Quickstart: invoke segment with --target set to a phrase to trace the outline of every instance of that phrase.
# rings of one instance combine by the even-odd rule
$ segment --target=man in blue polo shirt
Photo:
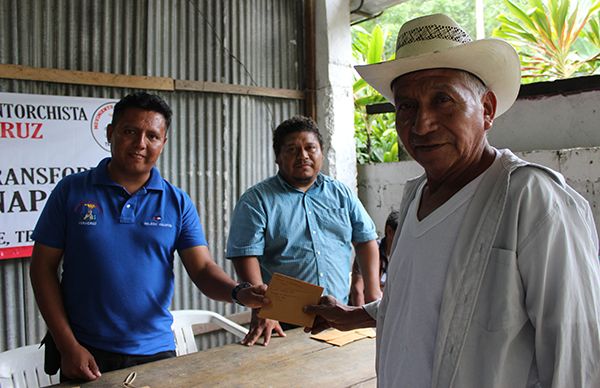
[[[65,177],[54,189],[34,230],[34,246],[30,274],[37,302],[60,356],[61,376],[66,379],[95,380],[103,372],[174,356],[174,338],[170,329],[172,317],[168,310],[172,300],[174,284],[173,262],[176,249],[192,281],[207,296],[220,301],[235,301],[253,308],[264,305],[264,286],[237,285],[212,259],[195,207],[187,194],[162,178],[154,166],[164,147],[172,114],[171,109],[160,97],[142,92],[127,96],[115,105],[112,122],[107,128],[107,137],[111,146],[111,157],[102,160],[95,169]],[[62,259],[64,264],[60,284],[56,273]]]
[[[314,121],[310,118],[298,116],[282,122],[273,133],[273,147],[279,169],[278,174],[259,183],[247,190],[240,199],[234,211],[227,246],[227,258],[232,259],[238,275],[242,280],[255,284],[268,283],[273,273],[280,273],[323,286],[325,293],[346,301],[350,288],[350,269],[353,243],[365,282],[364,299],[371,302],[382,296],[379,284],[379,260],[375,226],[355,194],[344,184],[320,173],[323,160],[322,137]],[[252,345],[263,335],[263,345],[268,345],[273,329],[280,337],[285,335],[278,321],[259,319],[254,309],[251,322],[250,331],[242,343]]]

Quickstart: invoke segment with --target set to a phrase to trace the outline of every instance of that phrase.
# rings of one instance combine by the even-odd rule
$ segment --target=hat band
[[[456,42],[456,43],[461,44],[471,42],[472,40],[468,33],[460,27],[441,25],[425,25],[413,29],[400,34],[398,36],[396,44],[396,51],[409,44],[420,41],[426,41],[435,39],[439,39]]]

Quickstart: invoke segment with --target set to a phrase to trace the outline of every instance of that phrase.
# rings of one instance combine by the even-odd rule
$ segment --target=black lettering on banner
[[[82,121],[87,121],[88,119],[84,109],[78,106],[44,105],[20,104],[0,103],[0,118],[17,119],[42,120],[56,120],[67,121],[71,120]]]
[[[54,185],[63,178],[71,174],[89,170],[90,168],[81,166],[75,167],[68,166],[66,167],[48,167],[10,168],[7,170],[0,170],[0,187],[5,186],[13,187],[18,186],[43,185]],[[25,187],[21,190],[11,191],[0,191],[0,214],[32,212],[41,211],[51,189],[49,191]]]
[[[22,243],[31,242],[33,241],[31,236],[32,236],[33,231],[31,230],[19,230],[14,232],[17,238],[17,243]]]
[[[3,180],[3,184],[6,185],[12,184],[13,185],[19,185],[19,181],[17,179],[14,169],[10,168],[8,171],[5,178]]]
[[[5,213],[14,213],[16,208],[16,212],[27,212],[24,200],[23,200],[19,191],[15,191],[9,201],[8,206]],[[0,212],[4,213],[4,206],[0,206]],[[1,204],[4,205],[4,199],[2,199]],[[2,191],[0,194],[4,194]]]
[[[50,184],[54,184],[58,182],[61,177],[60,176],[60,172],[61,168],[57,167],[50,167]]]
[[[47,184],[48,182],[48,177],[46,173],[46,168],[42,167],[36,169],[37,175],[43,179],[37,181],[37,184]]]
[[[32,212],[41,210],[42,206],[39,204],[49,196],[47,192],[40,190],[27,190],[25,191],[16,191],[12,193],[8,193],[4,191],[0,191],[0,213],[17,213]]]
[[[68,166],[66,167],[40,167],[36,168],[32,167],[10,168],[6,170],[0,170],[0,186],[34,185],[56,184],[61,179],[72,174],[88,170],[90,168],[80,166],[74,167]]]
[[[30,197],[30,211],[36,211],[41,210],[41,206],[40,208],[38,208],[38,204],[46,199],[48,195],[45,191],[39,190],[31,190],[29,191]]]

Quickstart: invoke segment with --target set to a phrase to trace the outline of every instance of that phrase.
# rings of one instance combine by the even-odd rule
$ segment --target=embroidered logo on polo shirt
[[[157,215],[153,217],[152,216],[151,221],[144,221],[143,224],[145,226],[152,226],[165,227],[172,228],[172,224],[164,222],[163,221],[162,217],[159,215]]]
[[[93,201],[81,201],[77,206],[75,210],[79,215],[79,225],[96,225],[97,221],[98,215],[102,213],[102,210],[99,204]]]

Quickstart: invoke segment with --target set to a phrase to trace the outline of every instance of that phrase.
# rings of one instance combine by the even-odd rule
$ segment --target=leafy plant
[[[595,59],[596,60],[588,61],[589,67],[589,74],[600,74],[600,12],[596,12],[595,16],[591,17],[586,28],[583,32],[583,41],[586,43],[580,46],[584,46],[579,50],[583,51],[585,48],[590,47],[595,48],[596,52]]]
[[[494,36],[507,40],[517,48],[520,54],[524,82],[534,82],[568,78],[581,75],[588,75],[598,69],[600,65],[599,25],[597,15],[600,5],[600,0],[583,0],[571,2],[570,0],[529,0],[527,5],[528,9],[524,6],[520,7],[510,0],[503,0],[510,14],[501,14],[498,18],[501,24],[493,33]],[[588,30],[584,29],[589,22]]]
[[[595,48],[600,48],[600,13],[596,13],[594,17],[590,18],[588,23],[588,27],[583,33],[583,37],[588,40],[590,45],[597,47]]]
[[[400,146],[400,153],[393,114],[386,114],[368,115],[365,106],[386,101],[386,99],[370,86],[361,78],[356,75],[353,87],[355,110],[354,120],[357,161],[360,164],[397,161],[399,155],[406,158],[406,154]],[[384,47],[387,33],[377,24],[370,33],[360,27],[353,27],[353,55],[356,63],[367,64],[376,63],[385,60]]]
[[[408,156],[402,147],[399,147],[395,125],[395,115],[391,113],[371,115],[368,116],[370,132],[356,130],[355,135],[357,154],[357,160],[359,164],[390,162],[407,159]],[[361,113],[355,112],[355,117]],[[366,144],[370,141],[370,145]]]

